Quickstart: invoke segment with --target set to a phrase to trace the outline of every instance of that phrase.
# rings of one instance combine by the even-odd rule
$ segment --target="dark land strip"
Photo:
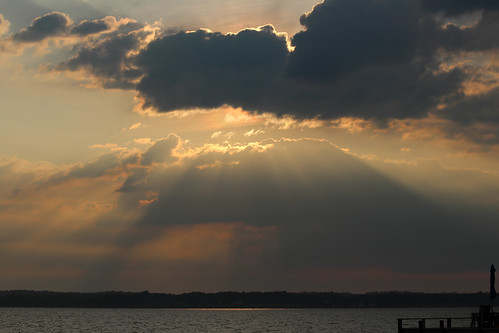
[[[281,291],[269,292],[227,292],[209,293],[195,292],[179,294],[155,293],[146,291],[136,292],[109,291],[105,292],[63,292],[15,290],[0,291],[0,307],[60,307],[83,308],[362,308],[371,307],[375,308],[406,307],[473,307],[491,302],[488,293],[425,293],[403,292],[374,292],[361,294],[330,292],[301,292],[297,293]]]

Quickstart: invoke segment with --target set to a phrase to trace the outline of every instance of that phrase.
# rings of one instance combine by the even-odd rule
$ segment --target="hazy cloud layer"
[[[140,207],[141,211],[130,230],[123,229],[115,244],[131,251],[150,246],[175,242],[169,235],[170,230],[202,230],[206,233],[214,227],[226,235],[226,228],[239,231],[231,236],[233,259],[241,263],[233,267],[233,280],[250,284],[248,276],[258,277],[259,272],[277,270],[285,271],[323,269],[339,270],[366,267],[404,273],[451,272],[460,269],[464,263],[469,270],[479,269],[482,263],[476,260],[481,254],[497,250],[492,236],[497,230],[494,222],[499,213],[492,205],[478,205],[467,199],[463,188],[477,181],[491,181],[495,176],[466,171],[444,170],[437,163],[422,167],[421,175],[410,166],[395,165],[386,168],[403,182],[395,182],[356,158],[346,154],[322,140],[267,140],[237,147],[208,145],[201,147],[183,146],[177,136],[171,135],[151,145],[135,162],[124,169],[128,175],[120,189],[115,213],[100,216],[99,225],[113,224],[113,216],[123,216],[125,208]],[[426,197],[410,189],[417,187],[409,177],[418,177],[443,191],[438,195],[427,190]],[[480,246],[471,248],[461,246],[470,238],[481,239]],[[485,191],[476,194],[487,197],[498,188],[494,180]],[[210,240],[200,244],[207,255],[198,264],[210,259]],[[457,185],[451,193],[438,184],[440,179]],[[110,271],[123,269],[127,262],[115,263]],[[438,178],[429,181],[425,176],[430,169]],[[182,250],[197,253],[197,244]],[[147,157],[152,155],[158,164],[150,163]],[[100,178],[104,173],[84,173]],[[248,233],[255,233],[251,242],[247,242]],[[205,275],[214,273],[206,267]],[[176,149],[176,158],[172,159],[172,151]],[[163,257],[176,257],[173,252]],[[257,254],[264,250],[264,257]]]
[[[92,162],[85,165],[78,165],[73,167],[65,172],[60,173],[51,178],[50,182],[63,181],[70,179],[87,178],[96,178],[104,176],[107,173],[118,167],[122,166],[121,160],[114,154],[108,154],[100,156],[97,160]]]
[[[474,224],[469,222],[470,214],[459,210],[452,212],[392,181],[351,157],[324,142],[306,141],[268,141],[272,148],[267,151],[258,153],[250,148],[230,155],[215,153],[197,155],[202,162],[186,160],[183,167],[169,167],[162,176],[150,174],[143,186],[158,191],[158,200],[151,205],[140,220],[141,224],[166,226],[240,222],[257,227],[276,227],[281,251],[277,253],[268,253],[267,264],[300,267],[348,267],[382,261],[382,267],[403,271],[415,270],[413,265],[422,255],[426,262],[416,270],[434,271],[456,269],[461,264],[456,261],[443,263],[451,251],[467,261],[474,257],[460,246],[471,234],[481,239],[488,239],[487,235],[476,230]],[[491,224],[494,216],[483,213],[480,223]],[[446,243],[446,250],[440,252],[442,241]],[[163,179],[158,184],[151,179]],[[132,190],[124,195],[134,195]],[[446,233],[451,227],[455,232]],[[236,166],[230,161],[239,161]],[[348,250],[348,256],[341,255]]]
[[[450,273],[466,267],[467,271],[480,270],[489,257],[482,254],[496,252],[498,248],[493,236],[499,231],[495,222],[499,215],[494,195],[497,191],[497,175],[469,170],[446,170],[437,163],[428,163],[415,169],[414,165],[393,163],[387,166],[380,161],[378,167],[395,176],[392,180],[370,166],[377,163],[367,163],[340,150],[324,140],[300,139],[267,140],[229,145],[208,144],[193,146],[172,134],[154,142],[146,149],[108,153],[89,163],[65,167],[25,162],[14,159],[0,160],[0,218],[7,223],[2,224],[2,259],[9,263],[13,274],[23,274],[22,263],[30,264],[34,271],[48,274],[37,282],[42,286],[54,286],[54,276],[43,267],[57,264],[61,270],[58,276],[70,281],[78,280],[80,289],[95,288],[96,280],[103,289],[117,285],[127,289],[137,287],[131,274],[141,275],[140,282],[162,291],[166,287],[152,283],[158,276],[167,278],[179,290],[278,288],[273,282],[280,281],[282,289],[303,288],[323,289],[335,284],[334,272],[349,272],[350,277],[358,276],[358,269],[370,269],[397,274]],[[379,282],[360,280],[348,288],[381,288]],[[213,286],[200,284],[208,275],[214,278]],[[0,279],[12,287],[19,284],[0,275]],[[464,247],[470,239],[480,239],[480,244]],[[469,200],[469,186],[474,189],[475,200]],[[476,183],[487,184],[477,189]]]

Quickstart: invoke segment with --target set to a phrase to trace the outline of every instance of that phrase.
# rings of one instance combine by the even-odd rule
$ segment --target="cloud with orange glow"
[[[325,0],[299,18],[303,30],[293,35],[284,34],[271,24],[230,33],[193,28],[188,22],[175,29],[99,13],[86,19],[54,9],[24,20],[0,16],[1,47],[4,51],[0,71],[44,82],[3,96],[10,101],[4,118],[8,148],[20,157],[0,156],[0,259],[5,269],[0,271],[0,283],[7,288],[36,288],[182,291],[330,289],[339,286],[357,291],[397,287],[444,286],[444,281],[454,275],[456,289],[467,290],[487,260],[482,253],[496,253],[499,212],[499,153],[498,23],[499,8],[490,1],[476,2],[389,0]],[[59,105],[59,99],[43,100],[45,93],[58,86],[61,97],[84,106],[79,113],[68,107],[51,114],[48,105]],[[90,90],[125,102],[113,106],[97,98],[87,105]],[[54,141],[46,140],[37,127],[60,134]],[[50,156],[32,152],[42,145],[52,152]],[[80,155],[60,156],[74,148]],[[77,116],[92,120],[80,125]],[[35,162],[41,158],[65,162]]]
[[[3,15],[0,12],[0,37],[5,34],[9,31],[10,23],[9,21],[5,19]]]
[[[288,272],[283,287],[294,288],[304,281],[310,286],[325,287],[323,272],[344,272],[351,275],[361,264],[394,276],[409,274],[412,268],[423,274],[431,267],[444,274],[457,268],[454,262],[442,265],[447,255],[439,250],[443,241],[473,269],[478,253],[462,248],[461,243],[471,235],[486,240],[499,212],[493,194],[499,181],[496,176],[471,170],[451,170],[434,163],[388,163],[379,159],[364,160],[351,153],[346,153],[325,140],[311,139],[273,139],[235,144],[205,144],[197,146],[173,134],[163,139],[151,141],[138,152],[134,147],[128,154],[121,151],[108,153],[89,163],[60,167],[49,164],[36,164],[12,158],[1,159],[0,219],[8,222],[1,227],[10,240],[2,244],[3,253],[9,253],[13,277],[22,276],[26,270],[14,261],[32,263],[28,257],[36,251],[35,273],[47,276],[39,280],[46,283],[55,271],[43,269],[43,265],[58,262],[62,255],[68,264],[60,264],[58,272],[65,278],[91,284],[95,280],[102,281],[103,288],[134,288],[133,279],[140,274],[149,285],[156,285],[161,277],[175,283],[179,291],[200,282],[194,276],[211,276],[218,279],[202,290],[216,290],[223,287],[258,289],[271,288],[281,272]],[[430,259],[421,267],[407,266],[407,258],[414,262],[426,252]],[[473,200],[465,199],[473,185],[479,182],[484,184]],[[444,198],[449,205],[459,202],[452,211],[433,203]],[[482,233],[472,222],[471,211],[486,227]],[[484,242],[488,252],[495,249],[495,242]],[[447,230],[457,225],[463,230],[448,234]],[[347,257],[343,255],[345,247],[351,249]],[[0,273],[2,281],[11,281]],[[424,239],[424,246],[414,241]],[[488,207],[479,212],[475,207]],[[191,274],[194,267],[199,274]],[[357,245],[351,248],[352,239]]]
[[[459,136],[482,145],[496,145],[497,115],[495,104],[497,97],[496,71],[493,61],[499,47],[493,37],[499,29],[496,23],[497,7],[484,5],[482,14],[473,15],[475,22],[465,22],[459,19],[461,14],[473,10],[477,6],[459,7],[443,2],[433,5],[423,2],[387,0],[383,1],[363,0],[354,4],[346,0],[325,0],[299,19],[304,29],[291,37],[278,31],[271,25],[244,29],[236,33],[219,33],[204,29],[189,31],[162,30],[160,24],[142,24],[131,19],[117,19],[110,16],[95,20],[84,20],[76,24],[64,13],[54,12],[35,18],[29,26],[12,35],[13,41],[34,43],[53,38],[72,39],[75,55],[51,68],[68,74],[94,87],[136,90],[138,103],[136,109],[145,114],[153,115],[163,112],[182,117],[211,109],[229,107],[235,111],[227,113],[227,123],[261,121],[258,115],[273,114],[275,119],[266,119],[268,124],[279,123],[279,128],[288,129],[299,121],[301,125],[311,128],[325,126],[324,122],[331,121],[342,126],[357,123],[349,129],[358,131],[362,122],[381,127],[393,120],[441,118],[453,122]],[[345,16],[355,18],[367,9],[372,14],[362,20],[342,21]],[[436,14],[436,8],[440,8],[444,16]],[[474,134],[467,136],[470,127]]]

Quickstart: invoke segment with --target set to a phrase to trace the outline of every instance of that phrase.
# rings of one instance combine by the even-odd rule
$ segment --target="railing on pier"
[[[449,318],[435,317],[430,318],[402,318],[398,319],[398,332],[400,333],[417,330],[421,331],[427,329],[439,329],[443,331],[450,328],[470,328],[475,325],[473,317],[455,317]]]

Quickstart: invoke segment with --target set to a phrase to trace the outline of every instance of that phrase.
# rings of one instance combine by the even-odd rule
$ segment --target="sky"
[[[499,58],[499,6],[495,0],[329,0],[319,3],[307,0],[0,0],[0,289],[24,289],[66,291],[146,290],[166,293],[234,291],[331,291],[360,293],[374,291],[473,292],[489,290],[489,268],[499,255]]]

